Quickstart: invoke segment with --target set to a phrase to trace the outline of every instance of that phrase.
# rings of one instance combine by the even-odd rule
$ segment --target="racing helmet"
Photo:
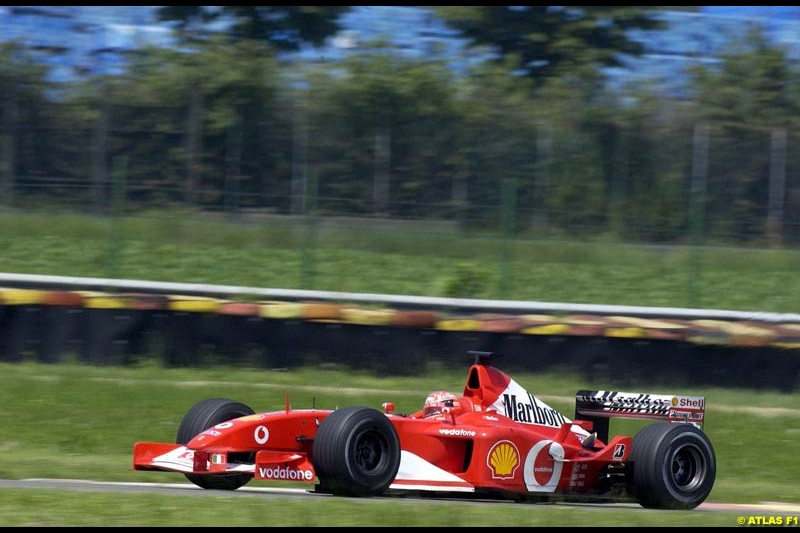
[[[446,391],[435,391],[428,395],[425,401],[423,409],[423,417],[429,417],[441,414],[445,408],[453,408],[456,397],[453,393]]]

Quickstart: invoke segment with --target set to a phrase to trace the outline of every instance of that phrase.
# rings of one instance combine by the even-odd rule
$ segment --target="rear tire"
[[[694,426],[687,424],[658,423],[644,427],[634,436],[631,457],[632,481],[634,493],[637,500],[643,507],[662,509],[693,509],[705,500],[712,489],[716,473],[716,462],[715,455],[711,442],[705,434]]]
[[[350,407],[335,411],[322,421],[316,435],[312,450],[313,464],[321,485],[321,490],[338,495],[359,496],[378,495],[383,493],[391,484],[398,472],[400,461],[400,448],[399,439],[395,427],[385,415],[373,409],[362,407]]]
[[[242,403],[222,398],[215,398],[201,401],[190,409],[180,424],[175,443],[186,444],[197,435],[209,428],[220,423],[254,413],[253,409]],[[197,486],[205,489],[234,490],[248,483],[253,477],[249,474],[211,475],[185,474],[186,478]]]

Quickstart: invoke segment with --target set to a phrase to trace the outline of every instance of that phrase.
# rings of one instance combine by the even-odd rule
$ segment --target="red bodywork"
[[[401,450],[400,467],[390,489],[473,492],[488,490],[527,494],[602,492],[615,465],[621,469],[631,450],[631,437],[619,435],[606,444],[590,435],[592,423],[587,421],[571,421],[529,393],[504,373],[490,366],[475,364],[470,369],[463,395],[455,401],[450,411],[433,418],[422,418],[421,412],[407,416],[385,413],[398,432]],[[135,444],[133,467],[140,470],[164,470],[195,474],[251,474],[257,479],[315,482],[312,446],[318,426],[332,411],[322,410],[290,410],[251,415],[218,424],[197,435],[185,445],[140,442]]]

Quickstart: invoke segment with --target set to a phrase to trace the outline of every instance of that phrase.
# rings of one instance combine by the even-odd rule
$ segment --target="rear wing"
[[[605,443],[608,439],[609,418],[629,418],[662,420],[672,423],[690,423],[702,430],[704,421],[705,397],[652,394],[611,391],[599,391],[581,390],[576,393],[575,418],[593,422],[598,437]]]

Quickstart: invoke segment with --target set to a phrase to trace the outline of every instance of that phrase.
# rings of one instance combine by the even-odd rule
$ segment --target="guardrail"
[[[245,364],[268,368],[285,368],[319,363],[342,364],[383,373],[419,373],[428,360],[453,361],[451,356],[472,348],[503,353],[505,365],[527,370],[575,368],[585,373],[587,379],[638,379],[652,383],[654,379],[684,383],[767,387],[790,391],[800,385],[800,315],[674,308],[503,301],[261,288],[217,285],[12,274],[0,274],[0,361],[20,361],[30,358],[54,364],[70,353],[89,364],[129,364],[143,357],[155,357],[169,366],[230,364]]]
[[[64,289],[128,291],[162,294],[179,294],[216,297],[247,296],[294,301],[309,300],[377,304],[405,308],[422,308],[469,312],[514,313],[581,314],[693,320],[714,320],[753,321],[773,323],[800,323],[800,313],[755,312],[726,310],[612,305],[556,303],[549,302],[489,300],[326,291],[264,288],[224,285],[160,282],[155,281],[4,273],[0,273],[0,284],[11,287],[47,289],[51,288]]]

